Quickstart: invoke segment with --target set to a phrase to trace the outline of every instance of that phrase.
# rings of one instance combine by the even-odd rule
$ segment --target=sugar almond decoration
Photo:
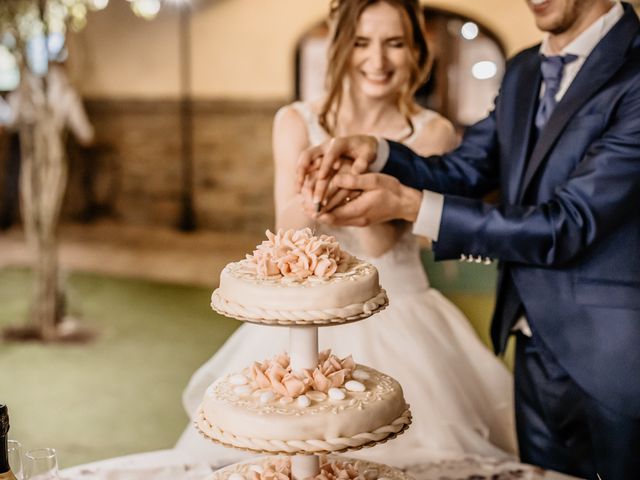
[[[252,395],[259,398],[260,403],[265,404],[277,401],[284,405],[295,401],[297,406],[301,408],[306,408],[314,402],[322,402],[328,399],[333,400],[341,400],[346,398],[346,392],[363,392],[367,390],[363,380],[368,377],[368,373],[362,370],[356,370],[356,366],[351,356],[340,359],[328,350],[319,353],[318,365],[314,370],[306,369],[296,372],[292,371],[288,354],[284,353],[262,362],[255,362],[242,374],[234,374],[229,377],[229,383],[234,386],[233,391],[238,395]],[[354,379],[354,372],[358,372],[358,380]]]

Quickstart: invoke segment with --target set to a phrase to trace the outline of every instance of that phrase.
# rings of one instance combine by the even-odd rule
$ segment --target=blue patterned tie
[[[541,71],[545,87],[544,93],[540,101],[535,120],[535,124],[539,132],[543,128],[549,119],[557,103],[555,98],[559,90],[565,65],[574,61],[579,57],[575,55],[568,54],[563,56],[542,56],[541,65]]]

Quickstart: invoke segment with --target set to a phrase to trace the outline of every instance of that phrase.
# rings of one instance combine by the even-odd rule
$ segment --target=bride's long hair
[[[323,128],[331,135],[335,134],[337,115],[343,97],[344,81],[350,56],[354,47],[357,24],[362,13],[367,7],[380,2],[384,2],[397,9],[402,18],[406,40],[410,53],[410,73],[408,82],[404,85],[397,100],[399,110],[405,117],[413,134],[414,128],[410,118],[414,111],[414,96],[416,91],[427,79],[431,69],[432,60],[426,37],[423,14],[418,0],[332,0],[330,12],[330,42],[326,80],[326,95],[320,111],[319,120]]]

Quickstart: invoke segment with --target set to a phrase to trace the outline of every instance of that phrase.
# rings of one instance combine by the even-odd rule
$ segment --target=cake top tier
[[[267,238],[245,259],[228,264],[220,274],[220,287],[212,294],[212,308],[225,315],[245,321],[278,325],[326,325],[353,321],[367,317],[387,305],[387,295],[379,285],[378,272],[374,266],[350,255],[341,249],[334,237],[325,235],[315,236],[309,228],[299,230],[280,231],[275,234],[267,230]]]

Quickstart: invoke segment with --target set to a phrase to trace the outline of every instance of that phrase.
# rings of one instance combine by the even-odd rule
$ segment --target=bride
[[[350,455],[403,467],[437,455],[469,453],[504,458],[516,454],[512,396],[513,387],[510,373],[481,343],[464,315],[439,292],[430,287],[420,261],[418,244],[408,224],[391,222],[363,228],[330,229],[319,225],[321,232],[335,235],[345,250],[376,265],[391,302],[388,309],[364,321],[319,330],[320,349],[330,348],[339,356],[353,355],[356,362],[373,367],[396,378],[402,386],[413,413],[413,423],[407,432],[390,442]],[[273,134],[276,216],[277,228],[300,228],[314,224],[303,212],[303,197],[296,192],[296,162],[301,151],[330,137],[364,133],[401,141],[423,155],[443,153],[455,147],[456,137],[451,123],[433,111],[423,109],[412,101],[416,89],[426,79],[429,68],[429,55],[418,0],[340,0],[333,2],[331,16],[333,29],[329,57],[326,98],[320,103],[294,103],[281,109],[275,117]],[[208,385],[221,375],[244,368],[253,361],[271,357],[288,348],[288,329],[243,324],[217,353],[194,374],[183,396],[188,415],[193,416]],[[220,464],[238,460],[241,454],[215,445],[200,437],[189,425],[176,446]]]

